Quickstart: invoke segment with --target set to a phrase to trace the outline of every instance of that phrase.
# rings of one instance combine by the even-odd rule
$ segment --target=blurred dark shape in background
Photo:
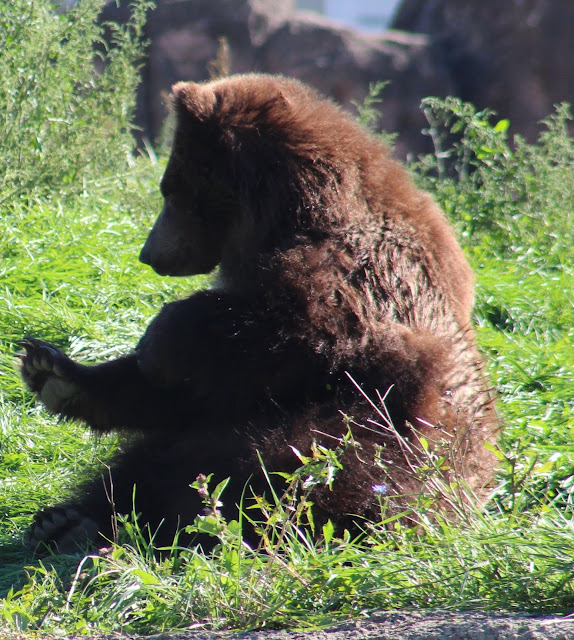
[[[230,73],[267,72],[297,77],[352,111],[364,99],[372,82],[390,81],[383,92],[380,124],[385,130],[398,133],[396,151],[399,156],[430,151],[431,142],[420,132],[427,124],[420,109],[420,100],[427,96],[457,96],[482,108],[490,108],[511,121],[511,131],[533,140],[540,128],[538,122],[552,112],[554,103],[574,101],[574,2],[570,0],[401,0],[389,30],[373,33],[362,33],[313,12],[294,11],[293,3],[286,0],[158,0],[157,8],[150,12],[147,28],[148,56],[143,66],[135,123],[141,128],[140,139],[157,140],[166,115],[165,94],[173,83],[180,80],[202,81],[210,77],[223,38],[227,48]],[[124,0],[117,6],[115,0],[106,3],[100,20],[124,23],[129,15],[129,4]]]

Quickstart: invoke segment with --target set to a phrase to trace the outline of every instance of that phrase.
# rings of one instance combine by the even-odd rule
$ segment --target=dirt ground
[[[372,613],[368,618],[341,624],[333,628],[316,631],[259,631],[242,634],[215,634],[204,632],[192,632],[154,636],[152,640],[574,640],[574,618],[538,617],[522,615],[502,615],[471,612],[454,613],[450,612],[440,612],[401,611]]]
[[[333,628],[308,632],[286,631],[262,631],[243,634],[222,635],[203,632],[190,632],[183,634],[166,634],[155,636],[152,640],[574,640],[574,618],[556,617],[535,617],[523,615],[502,615],[471,612],[454,613],[450,612],[402,612],[379,612],[371,614],[367,619],[340,624]]]
[[[524,614],[498,614],[477,612],[411,611],[394,612],[375,612],[363,619],[339,624],[331,628],[311,631],[261,631],[242,633],[215,633],[204,631],[183,631],[147,636],[145,640],[574,640],[574,617],[543,617]],[[144,640],[141,636],[108,636],[96,638],[99,640]],[[96,640],[86,636],[81,636],[81,640]],[[79,636],[65,640],[80,640]]]

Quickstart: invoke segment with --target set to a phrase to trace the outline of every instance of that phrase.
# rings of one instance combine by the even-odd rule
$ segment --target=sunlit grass
[[[574,544],[571,520],[573,406],[574,334],[572,236],[559,235],[550,261],[525,232],[511,257],[501,258],[494,236],[462,238],[478,277],[476,319],[479,343],[488,360],[488,371],[500,395],[499,410],[503,424],[500,487],[486,514],[476,513],[461,524],[428,525],[419,529],[374,530],[361,544],[348,540],[313,541],[302,535],[293,534],[265,553],[227,542],[208,557],[196,549],[175,552],[158,562],[140,539],[138,551],[117,549],[90,559],[54,557],[42,565],[30,558],[20,541],[34,511],[61,498],[81,474],[107,456],[114,439],[93,440],[80,425],[61,423],[46,414],[23,389],[13,356],[18,338],[29,333],[51,340],[82,361],[94,362],[128,352],[160,305],[206,282],[160,279],[137,261],[139,249],[159,204],[156,184],[162,168],[142,159],[142,169],[127,193],[122,182],[115,198],[101,199],[97,193],[64,204],[42,202],[10,209],[1,222],[0,249],[5,256],[2,293],[6,311],[0,317],[2,381],[0,491],[3,518],[0,584],[6,598],[0,609],[6,628],[80,631],[90,628],[144,632],[189,625],[244,628],[266,625],[317,625],[372,608],[426,607],[500,609],[569,612],[574,605],[571,560]],[[547,215],[572,215],[561,209]]]
[[[314,539],[292,519],[284,505],[266,519],[273,524],[263,549],[252,550],[242,543],[235,523],[221,523],[220,543],[209,556],[196,548],[167,550],[159,560],[132,522],[126,522],[122,537],[126,544],[91,556],[53,556],[40,561],[28,552],[21,541],[35,511],[62,499],[84,474],[107,459],[116,444],[113,436],[95,439],[80,425],[51,418],[23,388],[16,361],[17,341],[28,334],[49,340],[83,363],[98,362],[130,351],[162,304],[206,285],[206,279],[172,280],[159,278],[137,260],[140,247],[161,203],[157,186],[165,159],[107,158],[98,153],[102,179],[53,186],[63,161],[61,153],[33,175],[44,183],[22,195],[21,188],[36,168],[25,165],[23,175],[0,176],[3,195],[18,191],[19,196],[5,199],[0,220],[0,553],[0,631],[3,637],[22,632],[73,634],[92,630],[150,633],[176,627],[239,628],[321,625],[374,608],[391,609],[409,607],[570,612],[574,609],[572,503],[574,459],[574,144],[565,132],[566,110],[560,110],[537,145],[509,146],[505,126],[457,102],[433,103],[432,127],[456,126],[457,143],[413,167],[416,179],[435,195],[456,227],[477,276],[476,328],[479,345],[487,360],[488,373],[498,394],[502,426],[498,489],[484,511],[469,511],[460,522],[427,521],[423,512],[419,528],[365,526],[368,534],[360,540],[334,538],[328,527]],[[13,137],[0,137],[0,147],[12,144]],[[121,140],[112,153],[124,153]],[[5,79],[15,70],[5,66]]]

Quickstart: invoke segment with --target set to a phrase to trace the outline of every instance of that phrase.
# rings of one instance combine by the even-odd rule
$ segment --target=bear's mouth
[[[216,268],[218,263],[212,260],[194,261],[187,260],[175,261],[172,256],[168,259],[162,260],[157,257],[152,257],[144,244],[139,256],[139,261],[151,267],[155,273],[161,276],[178,277],[194,276],[195,275],[208,274]]]

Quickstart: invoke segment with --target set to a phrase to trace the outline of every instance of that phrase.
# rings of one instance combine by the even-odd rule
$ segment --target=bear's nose
[[[139,255],[139,261],[144,264],[151,266],[151,258],[150,251],[147,240],[146,242],[142,248]]]

